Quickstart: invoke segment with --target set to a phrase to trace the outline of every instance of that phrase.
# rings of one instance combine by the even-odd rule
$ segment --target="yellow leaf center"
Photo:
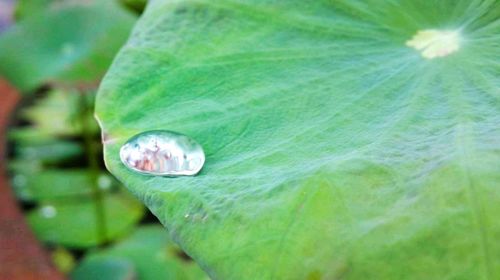
[[[460,46],[461,37],[459,31],[429,29],[425,30],[418,31],[416,35],[411,39],[406,42],[406,45],[414,48],[421,53],[422,56],[427,59],[432,59],[438,57],[443,57],[448,55],[458,50]]]

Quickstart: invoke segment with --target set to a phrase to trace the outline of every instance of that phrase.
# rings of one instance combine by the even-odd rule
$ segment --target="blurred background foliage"
[[[178,246],[173,243],[154,217],[106,171],[102,158],[99,127],[93,117],[93,108],[95,93],[101,79],[121,46],[125,43],[133,25],[145,6],[147,0],[20,0],[0,0],[3,12],[0,16],[0,77],[5,78],[23,94],[23,99],[14,117],[8,134],[10,151],[8,165],[13,188],[26,214],[27,220],[39,239],[45,244],[58,268],[72,279],[207,279],[204,273]]]

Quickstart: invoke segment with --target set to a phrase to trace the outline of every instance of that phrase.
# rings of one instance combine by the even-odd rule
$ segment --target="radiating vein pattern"
[[[105,134],[113,140],[106,142],[105,157],[109,169],[158,216],[175,240],[215,279],[493,279],[500,274],[500,223],[497,217],[500,212],[500,60],[500,2],[495,0],[455,1],[318,1],[280,0],[170,1],[156,0],[151,2],[102,84],[97,101],[97,114]],[[118,152],[120,146],[133,134],[156,129],[172,130],[194,137],[203,147],[207,156],[204,168],[196,177],[176,178],[145,177],[131,173],[121,165]],[[406,44],[421,30],[460,30],[460,46],[452,52],[428,60],[417,50]]]

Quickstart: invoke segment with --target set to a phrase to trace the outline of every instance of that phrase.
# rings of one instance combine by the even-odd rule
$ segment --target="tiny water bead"
[[[187,176],[197,174],[202,168],[205,161],[205,157],[203,149],[196,141],[185,135],[170,131],[162,130],[153,130],[137,134],[130,139],[120,148],[120,159],[125,166],[134,171],[144,174],[163,176]]]
[[[57,215],[57,211],[55,207],[50,205],[47,205],[40,208],[40,212],[43,217],[48,219],[53,218]]]

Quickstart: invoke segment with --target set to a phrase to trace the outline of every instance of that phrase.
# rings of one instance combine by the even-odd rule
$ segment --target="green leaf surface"
[[[41,170],[37,172],[33,172],[21,170],[15,173],[13,184],[18,189],[22,191],[20,198],[26,200],[31,200],[42,201],[58,199],[67,199],[70,197],[88,196],[92,193],[90,172],[86,170],[66,170],[49,169],[45,170]]]
[[[23,91],[28,91],[47,81],[66,82],[92,83],[101,78],[120,46],[124,43],[135,20],[134,16],[122,8],[113,1],[65,1],[72,4],[63,5],[60,1],[52,1],[42,10],[38,9],[41,5],[33,3],[32,8],[38,12],[25,16],[11,28],[0,36],[0,75],[9,79],[11,83]]]
[[[209,279],[205,274],[193,260],[189,259],[176,244],[172,242],[161,226],[151,225],[140,227],[130,236],[110,248],[91,253],[83,260],[80,266],[86,266],[91,263],[107,262],[116,259],[121,259],[132,263],[137,275],[137,279],[146,280],[166,279],[185,280],[207,280]]]
[[[18,21],[24,18],[28,18],[42,14],[42,15],[48,11],[52,9],[56,9],[65,8],[69,6],[79,5],[83,4],[81,0],[17,0],[15,10],[15,16]],[[106,2],[111,0],[85,0],[87,5],[98,2]]]
[[[130,262],[121,258],[110,258],[101,260],[99,259],[86,261],[80,264],[71,274],[71,280],[85,280],[89,279],[96,280],[132,280],[137,279],[133,264]]]
[[[14,154],[18,159],[26,161],[36,161],[51,164],[58,163],[75,157],[80,156],[85,152],[81,144],[70,140],[54,140],[48,141],[42,141],[38,142],[34,141],[30,143],[18,143],[14,148]]]
[[[25,127],[13,127],[8,130],[7,134],[8,140],[15,142],[19,142],[21,144],[28,144],[45,143],[50,142],[55,140],[54,135],[47,134],[40,131],[35,127],[29,126]]]
[[[45,242],[76,248],[82,248],[94,246],[103,242],[98,237],[96,214],[95,201],[90,198],[86,199],[77,198],[72,200],[68,199],[64,201],[56,201],[49,204],[44,204],[28,213],[27,218],[30,225],[39,239]],[[143,215],[143,209],[139,203],[135,200],[123,195],[106,195],[103,201],[104,207],[104,216],[106,227],[106,236],[107,240],[112,240],[123,236],[130,231]]]
[[[23,18],[28,18],[31,16],[37,15],[37,14],[45,12],[51,5],[54,1],[55,0],[18,0],[16,3],[15,8],[14,15],[16,19],[18,21]]]
[[[45,97],[39,100],[32,106],[23,109],[20,113],[21,117],[32,124],[31,128],[35,129],[38,135],[29,135],[30,129],[26,128],[13,135],[18,137],[21,142],[25,140],[22,138],[35,137],[39,138],[34,140],[38,140],[52,136],[73,136],[82,134],[82,122],[81,118],[82,98],[77,91],[50,90]],[[89,133],[97,133],[99,127],[90,114],[85,122],[89,124]],[[88,96],[93,97],[92,93]]]
[[[96,184],[102,191],[110,190],[113,185],[117,185],[109,175],[104,173],[99,176],[96,182],[92,182],[93,178],[92,174],[89,170],[79,169],[46,169],[35,172],[28,172],[18,171],[14,177],[13,183],[17,189],[23,189],[24,195],[21,195],[21,199],[40,201],[61,201],[69,199],[76,199],[88,197],[92,196],[93,184]]]
[[[151,1],[128,42],[120,52],[100,87],[96,109],[103,131],[106,163],[109,169],[159,217],[174,239],[215,279],[496,279],[500,272],[500,188],[500,61],[500,1],[346,1],[264,1],[250,0],[202,1],[157,1]],[[119,160],[119,147],[134,134],[153,129],[167,129],[189,135],[204,147],[207,157],[204,169],[198,176],[173,178],[144,176],[128,170]]]
[[[75,266],[75,258],[72,253],[68,250],[62,247],[58,247],[53,251],[51,253],[51,257],[52,261],[59,271],[60,271],[66,274],[73,270]]]

